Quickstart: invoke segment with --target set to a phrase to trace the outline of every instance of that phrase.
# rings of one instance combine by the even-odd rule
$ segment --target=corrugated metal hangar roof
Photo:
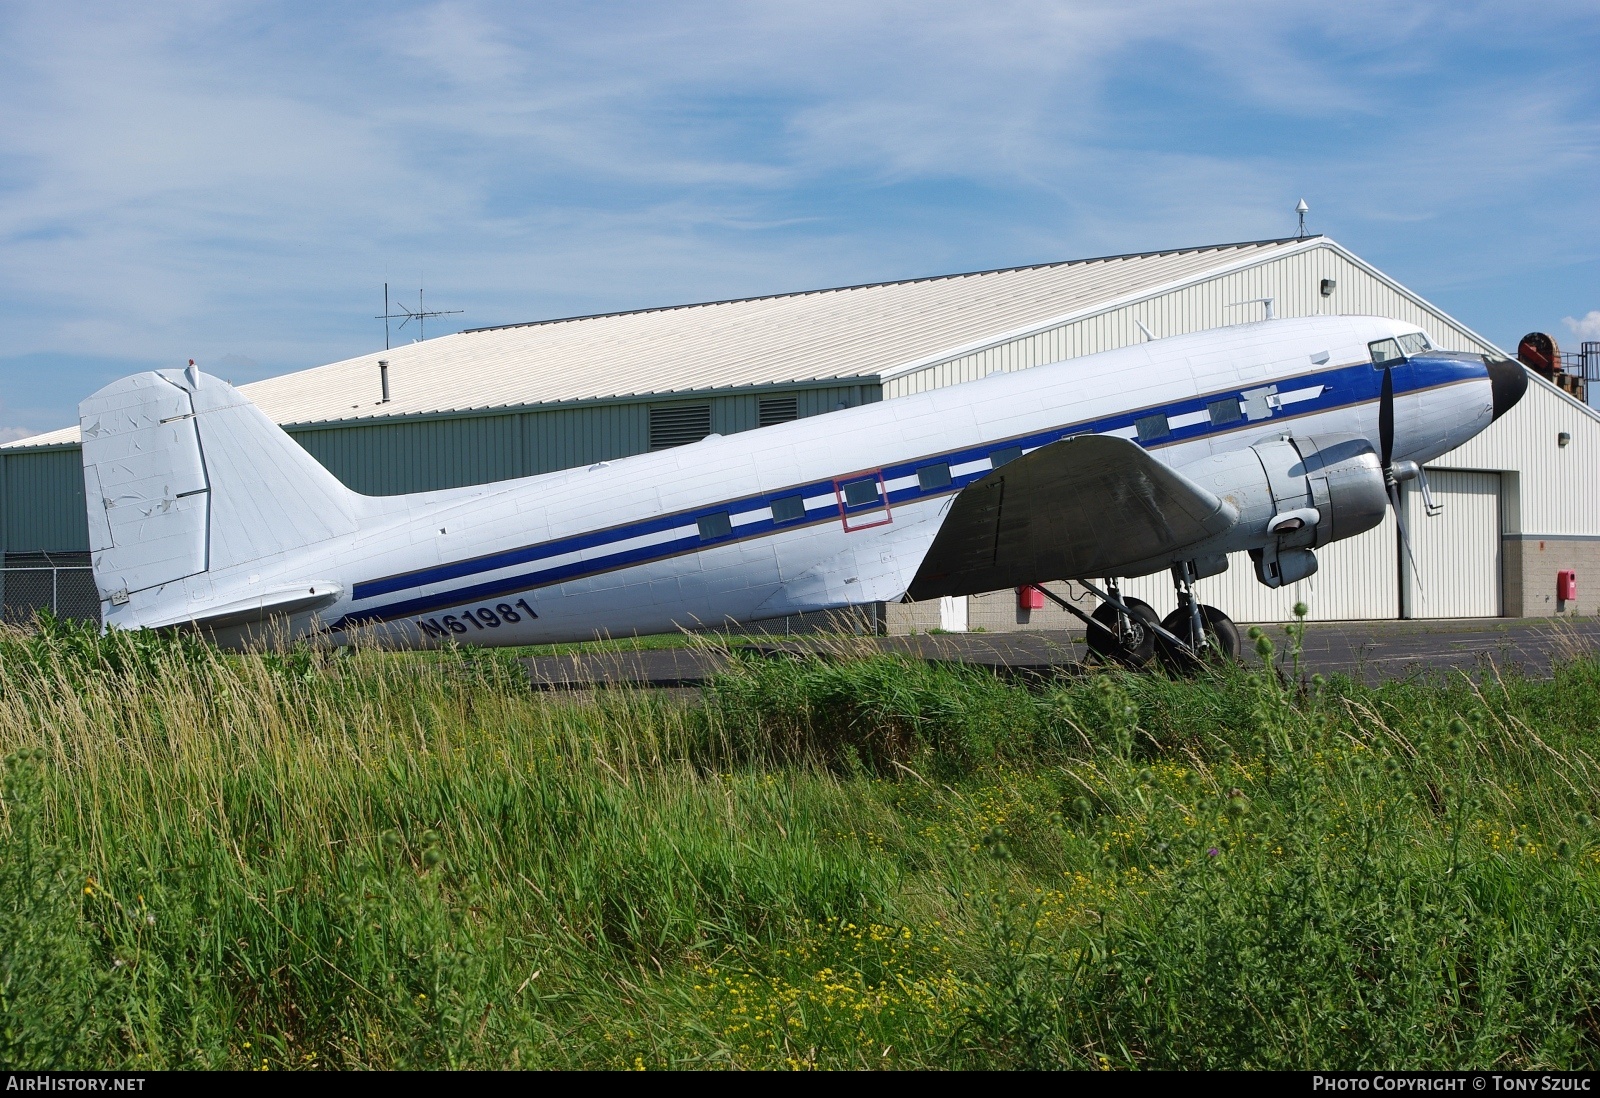
[[[876,381],[896,374],[934,356],[1269,259],[1328,241],[1315,238],[1261,241],[1109,257],[469,330],[240,386],[266,414],[282,425],[298,425],[599,400],[643,395],[844,379]],[[75,427],[6,444],[13,448],[77,442]],[[380,404],[378,359],[389,362],[391,401]]]

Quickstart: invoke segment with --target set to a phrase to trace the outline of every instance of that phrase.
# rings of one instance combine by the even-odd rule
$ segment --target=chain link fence
[[[59,618],[100,622],[100,603],[87,553],[29,554],[6,554],[0,569],[0,601],[3,605],[3,620],[12,624],[28,624],[39,611],[49,611]]]

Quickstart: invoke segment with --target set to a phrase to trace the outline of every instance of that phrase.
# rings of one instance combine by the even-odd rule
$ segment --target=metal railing
[[[84,554],[8,554],[0,568],[0,614],[7,623],[27,624],[41,611],[48,611],[59,618],[100,622],[100,604],[91,569]]]
[[[1562,352],[1562,371],[1564,375],[1581,383],[1580,392],[1574,394],[1585,400],[1591,407],[1600,408],[1600,341],[1586,341],[1581,344],[1579,352]],[[1572,390],[1568,384],[1562,387]]]

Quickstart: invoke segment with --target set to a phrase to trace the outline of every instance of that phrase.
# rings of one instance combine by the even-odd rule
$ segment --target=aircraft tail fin
[[[93,572],[100,596],[108,611],[138,603],[129,625],[157,625],[204,618],[203,607],[212,601],[209,575],[244,564],[272,559],[355,531],[362,497],[353,493],[231,385],[192,368],[131,375],[100,390],[80,404],[83,467]],[[107,613],[108,622],[124,615]]]

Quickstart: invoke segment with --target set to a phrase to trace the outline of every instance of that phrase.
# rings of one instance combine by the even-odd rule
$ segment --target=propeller
[[[1387,494],[1395,515],[1401,539],[1406,551],[1418,592],[1422,593],[1421,574],[1409,536],[1399,491],[1399,483],[1393,459],[1394,433],[1394,400],[1393,359],[1384,364],[1381,386],[1378,416],[1380,455]]]

